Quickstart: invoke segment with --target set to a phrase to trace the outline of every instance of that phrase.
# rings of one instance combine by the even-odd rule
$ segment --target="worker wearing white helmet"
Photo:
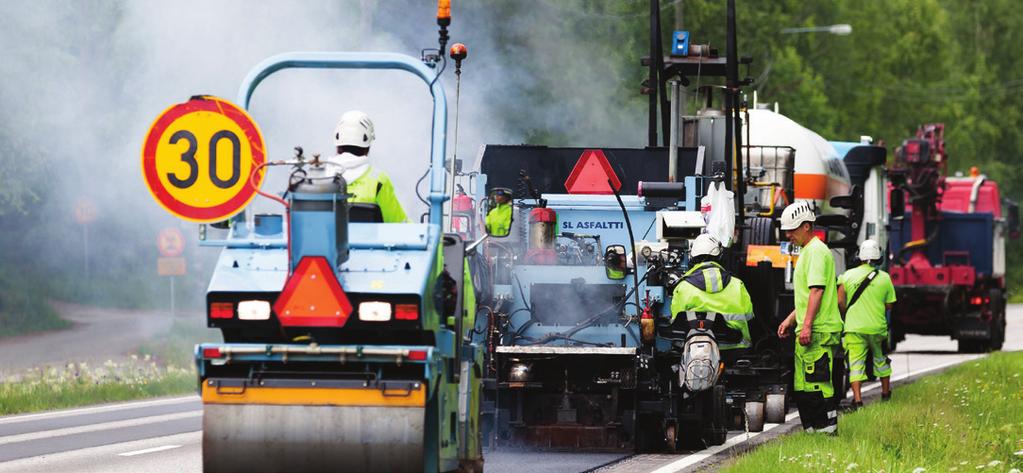
[[[348,201],[352,203],[369,203],[379,206],[384,223],[398,223],[407,221],[407,217],[395,193],[392,182],[386,174],[373,168],[370,163],[370,148],[375,137],[373,124],[368,115],[360,111],[349,111],[342,116],[336,127],[334,137],[337,155],[327,161],[340,166],[344,169],[342,174],[348,185],[347,190],[352,196]]]
[[[879,268],[882,260],[880,245],[875,240],[866,240],[860,244],[858,257],[863,264],[846,272],[838,278],[838,301],[840,310],[845,317],[845,332],[844,343],[849,363],[851,385],[853,392],[853,409],[862,406],[861,385],[867,378],[866,367],[868,351],[873,359],[874,374],[882,380],[882,400],[889,400],[891,395],[890,378],[892,370],[883,346],[887,342],[888,328],[886,313],[896,301],[895,289],[888,274]]]
[[[830,249],[814,234],[815,211],[809,202],[801,201],[792,204],[785,208],[781,216],[780,227],[794,246],[801,247],[793,275],[794,309],[778,327],[778,336],[782,338],[789,336],[789,330],[794,326],[797,335],[794,351],[794,390],[801,421],[805,430],[837,434],[837,397],[835,386],[840,384],[840,363],[834,363],[840,349],[843,326],[837,302],[837,289],[834,259]]]
[[[690,268],[682,277],[673,290],[671,307],[672,323],[680,315],[684,316],[690,325],[699,324],[701,320],[711,319],[714,334],[720,350],[724,351],[748,348],[752,345],[748,323],[753,317],[753,310],[750,297],[742,281],[730,273],[720,265],[719,261],[722,250],[718,241],[708,234],[702,234],[695,239],[690,248]]]

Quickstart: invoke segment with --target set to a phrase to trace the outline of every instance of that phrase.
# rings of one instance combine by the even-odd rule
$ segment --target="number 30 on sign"
[[[147,186],[158,203],[169,212],[183,219],[198,222],[214,222],[223,220],[241,211],[254,196],[264,177],[263,168],[253,177],[252,172],[265,162],[265,145],[258,127],[245,111],[223,99],[207,96],[197,96],[184,103],[171,106],[159,116],[150,128],[142,149],[142,173]]]

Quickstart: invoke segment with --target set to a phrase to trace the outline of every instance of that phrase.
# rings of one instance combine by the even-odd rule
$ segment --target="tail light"
[[[990,298],[978,296],[974,296],[969,299],[970,304],[976,306],[980,306],[986,304],[990,302]]]
[[[814,235],[823,242],[827,244],[827,233],[825,230],[821,229],[815,229],[814,231]]]
[[[234,314],[234,305],[230,302],[214,302],[210,304],[209,311],[210,318],[225,319],[233,318]]]
[[[419,317],[419,309],[417,304],[396,304],[394,307],[394,320],[417,320]]]
[[[202,353],[202,357],[205,359],[214,359],[221,358],[222,354],[219,348],[215,347],[210,347],[206,348],[203,348]]]
[[[427,351],[423,350],[413,350],[408,352],[407,359],[411,361],[425,361],[427,356]]]

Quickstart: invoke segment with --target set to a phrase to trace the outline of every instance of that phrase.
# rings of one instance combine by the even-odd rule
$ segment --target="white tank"
[[[819,135],[785,116],[769,110],[749,110],[749,117],[743,132],[744,147],[748,144],[754,146],[788,146],[795,149],[794,181],[795,200],[813,200],[824,213],[840,213],[841,209],[832,209],[828,203],[831,197],[849,194],[850,188],[850,179],[846,167],[834,148],[829,142]],[[755,161],[758,151],[754,148],[752,154]]]

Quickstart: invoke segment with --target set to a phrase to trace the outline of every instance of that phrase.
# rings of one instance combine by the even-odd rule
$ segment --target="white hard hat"
[[[368,115],[364,112],[352,110],[345,113],[339,121],[335,130],[335,146],[355,146],[365,148],[369,148],[375,137],[373,124]]]
[[[816,218],[815,213],[811,205],[808,201],[800,201],[787,206],[782,213],[780,221],[780,229],[784,231],[794,230],[806,222],[815,222]]]
[[[879,245],[876,241],[868,239],[862,242],[859,247],[858,258],[862,261],[878,260],[881,259],[881,250]]]
[[[721,247],[718,241],[709,234],[704,233],[699,236],[692,242],[690,256],[693,257],[709,255],[709,256],[716,257],[721,254]]]

